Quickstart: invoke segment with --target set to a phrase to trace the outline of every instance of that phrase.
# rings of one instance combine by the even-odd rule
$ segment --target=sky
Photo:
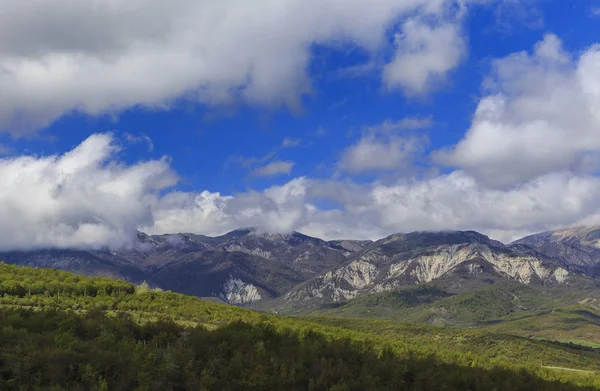
[[[138,230],[152,234],[186,232],[217,236],[237,228],[253,226],[268,232],[298,231],[326,239],[377,239],[393,233],[427,230],[477,230],[505,243],[531,233],[568,226],[600,223],[600,0],[203,0],[0,0],[0,250],[47,248],[122,246],[130,244]]]

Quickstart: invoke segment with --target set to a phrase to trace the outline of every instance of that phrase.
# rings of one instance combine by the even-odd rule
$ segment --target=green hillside
[[[115,280],[85,277],[47,269],[34,269],[0,264],[0,389],[43,390],[172,390],[181,389],[234,390],[293,389],[304,390],[469,389],[473,390],[588,389],[600,388],[600,352],[596,349],[552,343],[488,332],[400,324],[395,322],[325,318],[290,318],[264,314],[169,292],[161,292]],[[576,372],[541,368],[539,364],[583,370]]]
[[[362,296],[350,301],[326,306],[303,313],[304,315],[328,316],[354,318],[374,318],[394,320],[406,323],[416,323],[451,327],[470,328],[476,327],[485,330],[558,341],[579,343],[590,346],[599,346],[600,342],[600,295],[597,289],[583,285],[579,287],[564,287],[560,286],[546,287],[522,284],[510,281],[499,281],[490,286],[477,286],[464,292],[453,293],[443,285],[429,284],[408,287],[394,291]]]

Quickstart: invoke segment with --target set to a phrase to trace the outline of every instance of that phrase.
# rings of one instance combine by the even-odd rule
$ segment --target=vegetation
[[[396,291],[362,296],[348,302],[323,307],[303,314],[304,315],[345,317],[352,318],[379,318],[400,321],[406,323],[417,323],[456,327],[475,327],[485,330],[564,342],[575,342],[590,346],[597,346],[600,342],[600,301],[597,289],[584,289],[570,286],[566,288],[561,286],[541,287],[503,280],[487,286],[479,286],[465,292],[454,294],[440,286],[432,284],[407,287]]]
[[[2,331],[0,338],[0,351],[2,362],[0,373],[0,389],[135,390],[363,390],[431,389],[442,390],[462,389],[547,390],[575,390],[581,387],[545,380],[525,371],[516,372],[498,367],[489,370],[445,364],[432,357],[424,358],[398,355],[388,348],[379,354],[367,344],[346,339],[330,340],[320,333],[310,332],[302,335],[289,331],[279,331],[271,325],[234,322],[215,331],[209,331],[202,327],[184,328],[172,322],[164,321],[140,325],[125,317],[108,317],[96,310],[81,316],[50,311],[38,312],[19,310],[5,310],[0,312]]]
[[[290,318],[264,314],[169,292],[161,292],[110,279],[84,277],[54,270],[27,268],[0,264],[0,389],[45,390],[180,390],[185,389],[218,390],[307,389],[312,390],[479,389],[600,389],[600,353],[596,348],[559,344],[479,331],[447,329],[382,321],[326,318]],[[577,372],[541,368],[539,364],[584,370]]]

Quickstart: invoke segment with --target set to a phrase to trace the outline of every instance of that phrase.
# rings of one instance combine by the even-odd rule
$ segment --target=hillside
[[[514,281],[531,286],[579,286],[583,277],[595,278],[596,258],[600,252],[593,244],[594,230],[580,231],[575,236],[564,233],[542,234],[506,245],[473,231],[421,232],[393,235],[374,242],[345,240],[327,241],[294,232],[287,234],[264,233],[252,227],[233,231],[217,237],[190,234],[148,235],[139,233],[135,242],[128,248],[95,250],[69,249],[56,249],[0,253],[0,260],[19,265],[56,268],[92,275],[118,278],[137,283],[146,281],[152,286],[200,297],[215,297],[227,303],[280,311],[292,309],[302,311],[328,303],[342,302],[364,295],[391,291],[413,285],[437,282],[445,284],[451,294],[488,285],[495,281]],[[547,238],[558,238],[549,244]]]
[[[433,283],[402,288],[394,291],[362,296],[356,299],[337,303],[327,304],[315,309],[302,311],[298,314],[329,316],[352,318],[375,318],[448,327],[471,328],[498,331],[503,333],[600,347],[600,290],[596,287],[574,288],[558,285],[551,287],[545,287],[500,280],[488,286],[473,284],[473,289],[455,293],[451,292],[443,280]]]
[[[342,265],[302,283],[281,297],[273,306],[279,310],[296,309],[301,311],[328,303],[341,302],[364,295],[390,291],[407,286],[428,283],[434,281],[443,281],[450,291],[457,292],[472,288],[473,282],[483,285],[489,285],[497,281],[513,281],[529,285],[560,285],[569,281],[573,274],[561,263],[552,258],[542,256],[526,246],[507,246],[478,233],[469,231],[431,233],[423,232],[393,235],[373,243],[363,250],[350,255]]]
[[[0,384],[3,388],[26,387],[42,389],[220,389],[304,389],[327,390],[356,389],[507,389],[591,389],[600,384],[593,372],[599,370],[600,354],[597,350],[478,331],[446,329],[426,326],[408,326],[383,322],[316,318],[288,318],[265,314],[169,292],[162,292],[116,280],[84,277],[49,269],[36,269],[0,264],[0,326],[2,330],[0,348]],[[592,372],[573,373],[540,368],[540,360],[546,365],[579,369]]]
[[[131,248],[95,250],[43,250],[0,253],[0,260],[17,265],[52,268],[78,272],[88,275],[109,277],[123,279],[136,283],[147,281],[154,286],[200,297],[217,297],[226,302],[234,304],[248,304],[256,301],[273,299],[288,291],[297,284],[336,266],[345,260],[346,256],[362,246],[363,242],[344,241],[340,243],[328,242],[295,232],[290,234],[274,234],[264,233],[252,228],[236,230],[218,237],[189,234],[149,235],[139,233]]]
[[[72,270],[78,273],[116,277],[137,284],[147,280],[149,286],[277,314],[303,316],[321,315],[351,318],[375,318],[447,327],[488,329],[508,334],[595,346],[599,343],[600,281],[593,276],[597,230],[591,228],[566,230],[534,236],[506,245],[473,231],[421,232],[393,235],[377,241],[325,241],[298,233],[273,234],[247,228],[216,237],[188,234],[148,236],[140,233],[133,248],[96,250],[44,250],[0,254],[0,258],[11,263]],[[574,255],[574,251],[552,252],[558,247],[585,251],[589,258]]]
[[[594,226],[589,227],[577,227],[545,232],[529,236],[516,241],[512,244],[517,244],[529,246],[545,256],[555,259],[576,270],[581,273],[594,277],[600,276],[600,227]]]

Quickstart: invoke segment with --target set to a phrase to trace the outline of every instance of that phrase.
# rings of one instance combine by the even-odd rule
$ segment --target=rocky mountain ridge
[[[376,242],[366,249],[350,256],[344,264],[337,268],[314,278],[293,289],[282,297],[281,301],[287,305],[308,307],[320,305],[329,302],[338,302],[353,299],[360,295],[389,291],[408,285],[421,284],[444,278],[453,278],[459,283],[461,279],[469,278],[480,275],[486,275],[490,278],[503,278],[527,284],[534,283],[563,283],[571,274],[566,267],[542,256],[526,246],[508,246],[473,231],[456,232],[395,234]]]
[[[588,275],[594,277],[600,277],[600,227],[576,227],[572,228],[544,232],[537,234],[531,235],[513,242],[513,245],[519,244],[528,246],[544,256],[554,259],[568,266],[579,273]]]
[[[216,297],[228,303],[243,305],[266,303],[273,308],[284,306],[316,306],[348,300],[362,295],[390,291],[404,286],[443,281],[459,291],[468,280],[489,281],[505,279],[527,284],[566,284],[575,276],[595,277],[600,264],[600,229],[574,230],[534,235],[506,245],[474,231],[418,232],[391,235],[375,242],[345,240],[327,241],[295,232],[284,234],[265,233],[253,228],[244,228],[217,237],[189,234],[147,235],[139,232],[136,242],[129,249],[79,250],[48,250],[0,253],[0,260],[21,265],[58,268],[94,275],[104,275],[139,282],[146,281],[156,287],[202,297]]]
[[[247,304],[255,301],[276,298],[297,284],[334,267],[343,262],[352,251],[338,244],[307,236],[297,232],[286,234],[263,233],[253,228],[237,229],[219,237],[187,234],[147,235],[139,232],[133,247],[124,249],[84,250],[47,250],[0,253],[0,261],[28,266],[57,268],[92,275],[100,275],[124,279],[138,283],[145,280],[153,286],[192,295],[217,297],[232,304]],[[347,241],[346,246],[351,246],[353,241]]]

